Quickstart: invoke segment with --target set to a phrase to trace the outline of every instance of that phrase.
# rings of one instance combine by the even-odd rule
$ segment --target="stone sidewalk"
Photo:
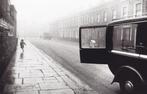
[[[22,52],[19,46],[16,52],[16,54],[11,61],[0,82],[1,83],[0,85],[3,86],[3,94],[98,94],[96,91],[92,90],[89,86],[85,84],[75,77],[68,72],[62,67],[59,65],[51,58],[32,45],[32,44],[28,42],[25,44],[27,44],[24,50],[24,52]]]

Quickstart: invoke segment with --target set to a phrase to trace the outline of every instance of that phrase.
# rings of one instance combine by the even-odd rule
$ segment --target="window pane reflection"
[[[82,48],[105,48],[106,46],[105,47],[106,39],[106,28],[101,28],[103,27],[99,28],[88,28],[82,29],[81,34],[82,44]]]
[[[130,52],[135,52],[136,46],[136,39],[137,25],[135,24],[129,24],[125,25],[122,25],[114,26],[113,39],[113,49],[118,50]]]

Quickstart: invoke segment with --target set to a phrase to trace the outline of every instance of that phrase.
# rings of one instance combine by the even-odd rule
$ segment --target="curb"
[[[84,81],[82,81],[72,73],[66,69],[59,63],[54,60],[50,57],[43,51],[39,49],[35,46],[29,42],[30,46],[31,44],[33,48],[37,51],[38,51],[39,54],[40,52],[40,56],[42,56],[42,58],[43,58],[47,61],[51,61],[52,65],[53,64],[63,72],[60,72],[59,74],[59,70],[55,70],[53,67],[54,66],[50,66],[52,67],[54,71],[56,71],[56,72],[61,78],[62,79],[58,78],[60,80],[61,80],[66,84],[73,90],[75,94],[99,94],[91,88],[89,87],[91,86],[87,85]],[[43,56],[45,56],[44,58]]]

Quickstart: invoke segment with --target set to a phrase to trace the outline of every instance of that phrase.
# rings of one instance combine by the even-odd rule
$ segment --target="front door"
[[[80,55],[81,63],[91,63],[102,64],[106,64],[107,57],[108,51],[106,49],[106,26],[95,26],[91,27],[81,27],[80,30],[79,34],[80,36]]]

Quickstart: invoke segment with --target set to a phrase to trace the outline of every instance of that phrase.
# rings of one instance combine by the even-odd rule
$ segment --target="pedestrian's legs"
[[[23,53],[24,52],[24,48],[22,48]]]
[[[21,47],[22,51],[23,53],[24,51],[24,47]]]

